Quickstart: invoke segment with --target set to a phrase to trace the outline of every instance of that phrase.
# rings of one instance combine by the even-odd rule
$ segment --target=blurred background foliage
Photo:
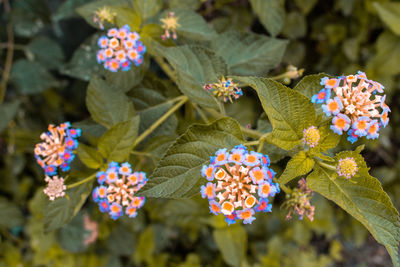
[[[93,27],[93,10],[104,5],[121,5],[131,1],[90,0],[2,0],[0,38],[1,76],[0,99],[5,98],[0,105],[0,266],[270,266],[391,266],[390,258],[382,245],[377,244],[363,226],[333,204],[316,194],[312,201],[316,206],[315,221],[284,220],[287,212],[279,207],[284,199],[282,194],[276,198],[273,213],[259,214],[252,225],[233,225],[228,228],[222,218],[209,215],[208,204],[198,196],[191,199],[177,200],[149,199],[136,219],[121,218],[116,223],[100,213],[90,197],[85,203],[70,203],[69,213],[76,214],[75,207],[84,204],[75,217],[62,227],[52,231],[43,231],[52,229],[44,211],[48,202],[42,192],[44,184],[42,171],[33,158],[33,147],[48,124],[70,121],[83,129],[82,143],[95,144],[106,128],[92,122],[85,103],[87,87],[92,73],[105,74],[95,57],[99,31]],[[359,70],[365,71],[368,77],[385,85],[389,104],[392,110],[390,128],[383,130],[378,141],[368,141],[363,154],[373,175],[379,178],[397,208],[400,208],[399,156],[400,134],[399,85],[400,63],[400,2],[363,0],[177,0],[149,1],[163,5],[161,12],[149,10],[141,18],[157,24],[164,9],[181,8],[194,10],[204,18],[214,31],[220,33],[230,30],[273,36],[289,41],[280,64],[268,74],[266,69],[257,75],[272,76],[282,73],[289,64],[305,69],[305,74],[324,72],[333,75],[352,74]],[[133,103],[136,111],[142,117],[141,133],[172,105],[164,100],[179,95],[174,84],[169,81],[155,62],[146,58],[144,66],[134,69],[136,78],[125,88],[120,79],[114,79]],[[167,146],[191,124],[200,120],[193,115],[189,103],[185,108],[169,119],[140,147],[141,153],[131,156],[130,161],[143,170],[151,173]],[[246,96],[226,107],[228,113],[242,124],[261,129],[265,127],[260,105],[250,92]],[[178,41],[189,44],[201,41],[204,28],[199,27],[195,38],[178,35]],[[78,158],[74,162],[72,176],[78,176],[88,172]],[[285,167],[286,160],[276,150],[273,154],[277,169]],[[217,46],[223,41],[223,35],[215,35],[212,45]],[[163,32],[150,26],[146,29],[149,35]],[[120,11],[121,20],[132,19],[127,12]],[[340,145],[341,150],[351,147],[347,142]],[[292,85],[298,81],[285,80]]]

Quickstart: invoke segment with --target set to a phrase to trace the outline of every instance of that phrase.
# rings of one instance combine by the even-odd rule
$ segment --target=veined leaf
[[[378,14],[381,19],[395,34],[400,36],[400,3],[396,2],[383,2],[381,3],[377,2],[372,3],[378,12]]]
[[[190,127],[185,134],[178,138],[174,144],[170,147],[151,176],[148,183],[139,193],[148,197],[175,198],[184,198],[189,197],[199,192],[199,179],[201,179],[201,168],[219,148],[231,148],[243,142],[243,136],[241,132],[240,127],[235,120],[228,118],[224,118],[207,125],[195,125]]]
[[[329,125],[324,125],[318,128],[321,137],[318,143],[318,145],[313,148],[310,148],[310,152],[312,153],[325,152],[337,146],[340,141],[341,136],[333,132],[330,128],[330,119],[329,121]]]
[[[245,258],[247,247],[247,234],[244,228],[240,225],[236,225],[221,229],[214,229],[213,235],[218,247],[219,248],[226,263],[232,266],[242,266],[242,262]]]
[[[86,100],[86,104],[89,111],[93,119],[97,122],[109,128],[116,124],[120,122],[125,121],[133,116],[134,112],[133,105],[126,96],[126,95],[121,92],[119,92],[109,84],[98,76],[93,76],[88,86]]]
[[[227,68],[226,64],[222,58],[217,56],[212,52],[204,48],[193,46],[180,46],[178,47],[165,48],[164,53],[165,57],[175,70],[177,74],[179,89],[192,101],[203,106],[218,109],[219,107],[217,99],[209,92],[208,92],[203,88],[204,84],[209,83],[216,82],[219,77],[227,73]]]
[[[280,0],[250,0],[251,5],[254,12],[256,13],[264,27],[265,27],[273,37],[279,34],[283,28],[285,16],[284,1]]]
[[[307,156],[306,152],[302,151],[299,152],[299,153],[292,157],[292,159],[288,162],[286,167],[284,171],[280,177],[279,178],[279,183],[284,185],[285,184],[289,182],[293,179],[300,176],[304,175],[311,171],[314,166],[315,162],[314,160]]]
[[[307,177],[307,185],[314,191],[333,201],[342,208],[362,223],[371,233],[377,241],[385,246],[392,258],[394,266],[400,266],[398,255],[398,250],[400,239],[400,228],[399,215],[392,203],[389,197],[383,190],[379,180],[369,175],[367,166],[362,156],[355,152],[341,152],[336,157],[337,161],[340,158],[353,157],[358,165],[358,171],[357,175],[349,180],[342,177],[337,177],[335,172],[317,166],[313,172]]]
[[[134,142],[138,134],[139,124],[140,117],[136,116],[126,121],[122,122],[115,125],[111,128],[101,137],[99,141],[98,148],[100,152],[109,162],[112,161],[120,162],[127,159],[133,147]]]
[[[228,65],[230,73],[234,75],[266,75],[271,69],[275,67],[280,63],[288,42],[285,40],[278,39],[252,33],[242,33],[234,31],[228,31],[219,35],[218,38],[214,38],[211,44],[212,49],[225,60]]]
[[[135,8],[136,13],[137,13],[141,16],[144,21],[158,13],[162,7],[162,1],[160,0],[132,0],[133,7]]]
[[[315,123],[315,111],[312,103],[306,97],[295,91],[279,83],[269,79],[254,77],[243,77],[235,76],[234,78],[253,87],[257,92],[262,105],[272,125],[273,129],[268,141],[285,150],[289,150],[300,143],[303,137],[303,130],[307,128]]]
[[[311,99],[313,95],[317,94],[323,87],[320,83],[322,78],[330,76],[324,73],[318,73],[320,74],[309,75],[302,78],[293,89],[301,93],[307,97]]]
[[[77,153],[80,159],[86,166],[90,168],[95,169],[99,168],[102,164],[103,160],[101,156],[98,151],[93,148],[81,143],[80,143],[77,150]]]
[[[139,31],[141,24],[141,19],[139,15],[131,8],[128,6],[112,6],[110,7],[109,7],[111,12],[113,12],[116,14],[115,19],[115,24],[119,27],[123,27],[121,26],[127,25],[130,27],[131,31]],[[147,2],[149,1],[145,1],[143,2]]]
[[[185,37],[189,39],[196,40],[200,41],[211,40],[216,37],[216,33],[214,29],[210,27],[202,16],[193,11],[189,9],[181,8],[172,8],[164,12],[160,18],[164,18],[168,12],[174,12],[180,26],[176,28],[177,35],[180,36]]]
[[[69,197],[58,198],[53,201],[48,201],[48,205],[45,207],[44,218],[44,224],[45,232],[49,232],[57,229],[70,221],[79,211],[86,200],[91,191],[92,187],[92,183],[84,183],[86,184],[70,189],[66,193]]]

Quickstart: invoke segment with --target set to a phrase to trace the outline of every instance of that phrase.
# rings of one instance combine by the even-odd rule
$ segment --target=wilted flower
[[[225,102],[229,101],[232,102],[232,98],[237,99],[241,96],[243,95],[242,89],[238,88],[238,84],[234,83],[231,78],[226,79],[223,76],[221,80],[217,83],[208,84],[204,85],[204,89],[208,91],[212,91],[212,93],[216,96],[221,98]]]
[[[301,178],[298,183],[298,188],[294,188],[291,193],[286,194],[287,199],[283,205],[283,206],[290,210],[289,211],[286,217],[287,220],[290,220],[292,218],[292,214],[295,213],[299,216],[299,220],[303,220],[304,216],[308,217],[310,221],[313,221],[315,208],[310,202],[313,194],[313,191],[308,187],[304,178]]]
[[[57,170],[58,166],[62,171],[68,171],[70,168],[70,164],[73,160],[75,156],[73,153],[78,146],[77,138],[81,136],[81,130],[79,129],[70,128],[70,122],[65,122],[59,126],[49,125],[48,132],[42,133],[40,137],[44,142],[37,144],[34,150],[35,157],[38,163],[44,170],[46,175],[50,175],[51,176],[57,174]]]
[[[146,174],[143,172],[133,172],[129,163],[123,163],[120,165],[117,163],[111,162],[106,172],[99,172],[97,176],[100,186],[95,187],[92,194],[94,201],[98,203],[100,211],[109,213],[112,219],[117,219],[124,214],[123,209],[125,206],[125,213],[132,218],[137,216],[137,209],[141,208],[144,205],[145,199],[144,197],[135,197],[134,194],[142,188],[147,182]]]
[[[111,11],[109,7],[103,6],[103,7],[98,9],[94,14],[93,19],[94,22],[99,24],[100,29],[104,29],[103,21],[107,21],[113,24],[116,13]]]
[[[239,145],[234,148],[229,152],[225,149],[221,149],[216,152],[214,156],[210,157],[210,165],[204,165],[202,169],[202,176],[206,178],[209,182],[205,185],[201,186],[201,196],[209,200],[210,212],[214,214],[224,214],[226,222],[229,224],[235,223],[239,218],[246,224],[251,223],[255,219],[254,214],[261,211],[266,212],[270,212],[272,206],[269,202],[268,197],[273,197],[275,194],[280,192],[279,184],[271,182],[276,173],[269,168],[270,162],[269,157],[253,151],[249,153],[245,146]]]
[[[337,173],[341,176],[345,177],[347,179],[354,177],[358,170],[358,167],[356,162],[353,157],[346,157],[348,158],[340,159],[339,159],[337,167]]]
[[[161,37],[162,40],[165,40],[171,37],[171,33],[173,39],[177,39],[176,29],[181,25],[178,22],[178,18],[176,17],[174,12],[168,12],[165,18],[160,19],[160,20],[162,23],[162,27],[165,31],[163,35]]]
[[[46,188],[43,191],[49,198],[52,202],[55,198],[64,197],[65,195],[66,186],[64,184],[64,180],[62,177],[58,178],[58,176],[48,177],[47,175],[44,180],[48,183]]]
[[[83,241],[83,242],[85,246],[87,246],[96,241],[98,236],[98,224],[96,221],[92,221],[88,215],[86,213],[84,216],[84,228],[88,233],[83,236],[85,237]]]
[[[131,67],[132,63],[138,66],[142,64],[143,60],[143,56],[146,51],[146,48],[140,40],[139,42],[139,34],[135,32],[131,32],[129,25],[125,25],[119,29],[115,28],[108,29],[107,36],[101,36],[98,41],[98,45],[101,49],[97,53],[97,59],[98,63],[104,63],[104,68],[109,70],[113,72],[117,72],[120,68],[123,71],[128,71]]]
[[[384,87],[380,83],[367,79],[365,73],[359,71],[357,75],[342,76],[330,79],[326,77],[321,80],[321,84],[326,88],[320,90],[320,92],[312,97],[312,102],[320,104],[325,103],[321,106],[327,116],[334,116],[332,122],[331,129],[336,133],[341,135],[345,132],[349,133],[347,140],[353,143],[360,137],[366,136],[367,139],[375,139],[379,137],[379,130],[387,125],[389,120],[387,115],[390,111],[389,107],[385,104],[386,95],[382,95],[384,91]]]
[[[312,148],[318,145],[320,138],[320,133],[318,129],[314,126],[310,126],[309,128],[303,130],[303,143],[304,143],[310,147],[312,147]]]

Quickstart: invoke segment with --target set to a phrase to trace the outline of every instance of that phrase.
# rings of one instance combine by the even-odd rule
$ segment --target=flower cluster
[[[104,6],[104,7],[98,9],[94,14],[93,19],[94,23],[96,23],[99,25],[100,29],[104,29],[104,24],[103,26],[104,21],[107,21],[113,24],[116,13],[111,11],[109,7]]]
[[[241,95],[242,97],[243,93],[236,83],[232,82],[232,78],[225,79],[225,77],[221,77],[223,79],[216,83],[208,84],[204,85],[204,89],[208,91],[212,91],[214,95],[221,98],[225,102],[229,101],[232,102],[232,97],[237,100]]]
[[[58,176],[54,176],[50,178],[49,176],[46,176],[45,181],[48,183],[46,188],[43,191],[49,198],[52,202],[55,198],[62,197],[66,196],[65,195],[66,186],[64,184],[64,180],[62,177],[58,178]]]
[[[70,167],[70,164],[73,160],[75,156],[73,152],[78,147],[78,143],[77,139],[81,134],[81,130],[79,129],[70,128],[70,122],[65,122],[59,126],[49,125],[48,132],[42,133],[40,137],[44,142],[37,144],[34,150],[34,154],[38,164],[44,169],[46,175],[52,176],[57,174],[57,169],[59,168],[63,171],[69,171]]]
[[[88,215],[86,214],[85,214],[83,220],[84,218],[84,228],[86,231],[85,235],[84,233],[84,238],[83,242],[84,246],[87,246],[93,243],[97,240],[98,236],[98,224],[96,221],[92,221]]]
[[[173,39],[177,39],[176,29],[181,25],[178,22],[178,18],[176,17],[174,12],[168,12],[168,13],[165,18],[160,19],[160,20],[162,23],[162,27],[165,31],[163,35],[161,37],[162,40],[165,40],[171,37],[171,34]]]
[[[327,116],[333,116],[331,128],[334,132],[340,135],[344,132],[348,132],[348,141],[354,143],[360,137],[366,136],[367,139],[375,139],[379,137],[379,130],[387,125],[389,121],[388,116],[390,109],[385,103],[386,95],[382,95],[384,91],[384,87],[380,83],[367,79],[365,73],[359,71],[356,75],[342,76],[335,78],[330,78],[326,77],[321,80],[321,84],[325,87],[315,95],[311,99],[313,103],[323,104],[322,108]]]
[[[275,194],[280,192],[279,184],[271,182],[276,173],[269,167],[270,163],[269,157],[253,151],[249,152],[244,145],[238,145],[229,152],[225,149],[220,149],[210,159],[210,165],[204,165],[202,169],[202,176],[206,178],[209,182],[205,185],[201,186],[201,196],[209,200],[209,204],[210,212],[216,215],[221,214],[225,215],[225,221],[229,224],[234,224],[239,218],[246,224],[253,222],[255,212],[270,212],[272,207],[269,203],[268,197],[273,197]]]
[[[315,207],[310,203],[313,193],[313,191],[308,187],[304,178],[303,178],[298,181],[298,188],[294,188],[291,193],[286,194],[287,199],[283,205],[285,207],[289,209],[289,211],[286,217],[286,220],[290,220],[292,218],[292,214],[295,213],[299,216],[299,220],[303,220],[304,216],[308,217],[309,221],[313,221],[314,217]]]
[[[96,203],[98,203],[100,211],[109,213],[112,219],[116,220],[124,214],[123,207],[125,207],[125,213],[132,218],[137,216],[137,209],[141,208],[144,205],[145,199],[144,197],[135,197],[134,194],[144,186],[147,181],[146,174],[143,172],[132,172],[131,165],[128,163],[123,163],[120,165],[112,161],[105,172],[101,171],[97,173],[97,180],[100,185],[93,189],[93,198]]]
[[[320,138],[320,133],[318,129],[314,126],[310,126],[309,128],[303,130],[303,143],[307,145],[312,148],[318,145]]]
[[[107,36],[101,36],[98,41],[98,45],[101,49],[97,53],[97,61],[104,64],[104,68],[113,72],[117,72],[120,68],[123,71],[128,71],[131,67],[132,63],[138,66],[142,64],[143,60],[143,56],[146,51],[146,48],[139,39],[140,38],[138,33],[130,31],[130,27],[127,25],[125,25],[119,29],[115,28],[108,29]]]
[[[346,178],[347,179],[349,179],[355,176],[358,170],[358,167],[356,162],[353,157],[346,157],[348,158],[340,159],[339,160],[337,166],[337,172],[339,176],[342,176]]]

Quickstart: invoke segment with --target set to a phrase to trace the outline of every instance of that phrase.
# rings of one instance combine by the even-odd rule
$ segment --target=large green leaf
[[[33,54],[35,61],[39,62],[49,69],[58,69],[62,64],[64,60],[64,55],[61,46],[55,41],[47,37],[41,36],[35,38],[30,42],[27,48]]]
[[[113,12],[118,15],[114,19],[116,27],[121,27],[125,25],[129,26],[131,31],[136,31],[137,33],[140,29],[141,23],[141,19],[139,15],[131,8],[128,6],[111,6],[110,8],[111,12]]]
[[[250,0],[251,5],[254,12],[256,13],[264,27],[269,31],[272,36],[278,35],[281,31],[284,24],[285,14],[285,10],[283,4],[284,1],[280,0]]]
[[[109,128],[116,124],[120,122],[125,121],[130,118],[134,115],[134,111],[133,104],[129,100],[127,96],[121,92],[115,89],[114,87],[98,76],[93,76],[88,86],[86,100],[86,104],[89,111],[93,119],[97,122]]]
[[[308,186],[314,191],[333,201],[342,208],[358,220],[369,230],[376,240],[385,246],[389,252],[395,266],[399,266],[398,250],[400,239],[400,228],[399,215],[392,203],[389,197],[383,190],[379,180],[369,175],[367,166],[362,156],[355,152],[341,152],[336,157],[336,159],[349,157],[353,157],[356,161],[358,166],[358,174],[350,180],[337,176],[335,172],[317,166],[313,172],[308,176],[307,181]]]
[[[78,212],[82,206],[85,202],[91,191],[92,187],[92,183],[86,183],[84,184],[66,191],[67,196],[62,198],[58,198],[53,201],[49,201],[45,208],[44,217],[44,226],[45,232],[49,232],[55,230],[59,228],[70,221]]]
[[[77,153],[80,159],[86,166],[90,168],[95,169],[99,168],[103,163],[103,160],[101,156],[97,150],[89,146],[80,143],[77,150]]]
[[[15,116],[19,108],[21,102],[18,100],[15,101],[7,103],[4,103],[0,104],[0,114],[2,114],[2,117],[0,121],[0,132],[1,132],[6,129],[9,123]]]
[[[123,122],[118,123],[111,128],[101,137],[99,141],[98,148],[101,154],[109,161],[113,161],[120,162],[126,160],[129,156],[134,144],[134,142],[138,134],[139,124],[139,117],[135,116],[128,120]]]
[[[219,229],[215,229],[213,233],[214,238],[218,247],[219,248],[226,263],[232,266],[242,266],[242,262],[246,259],[245,258],[247,247],[247,234],[244,228],[240,225],[235,225],[230,227]]]
[[[162,7],[162,1],[160,0],[132,0],[133,6],[134,7],[136,12],[141,16],[143,20],[145,20],[155,15],[159,12]]]
[[[44,66],[37,62],[33,61],[29,61],[24,59],[21,59],[13,63],[11,73],[11,80],[22,94],[35,94],[40,93],[45,90],[51,87],[54,87],[59,85],[58,81],[52,76]]]
[[[381,3],[377,2],[372,3],[378,12],[378,14],[381,19],[396,35],[400,35],[400,3],[398,2],[383,2]]]
[[[307,156],[307,155],[304,151],[300,151],[299,153],[292,157],[292,159],[288,162],[286,167],[284,171],[280,177],[279,178],[279,183],[281,184],[285,184],[289,182],[293,179],[300,176],[305,175],[309,172],[311,171],[315,164],[314,160]]]
[[[229,68],[230,73],[236,75],[266,75],[269,71],[280,63],[288,42],[285,40],[278,39],[252,33],[242,33],[234,31],[228,31],[219,35],[219,38],[214,38],[211,44],[212,49],[216,52],[216,54],[224,58]]]
[[[209,92],[208,92],[203,88],[204,84],[215,82],[222,75],[227,74],[227,68],[226,64],[222,58],[217,56],[212,52],[204,48],[193,46],[180,46],[178,47],[165,48],[164,53],[165,57],[175,70],[177,74],[178,84],[179,89],[186,95],[188,96],[190,100],[203,106],[217,109],[219,107],[217,99]]]
[[[185,134],[178,138],[174,144],[170,147],[151,176],[147,185],[141,190],[140,194],[150,197],[175,198],[182,198],[189,197],[199,192],[199,181],[201,178],[201,168],[219,148],[231,148],[243,142],[243,137],[239,125],[235,120],[228,118],[224,118],[207,125],[195,125],[190,127]]]
[[[313,95],[317,94],[323,87],[320,83],[322,78],[327,77],[328,77],[328,75],[324,73],[318,73],[320,74],[308,75],[306,76],[301,79],[294,88],[294,90],[298,91],[304,95],[311,99]]]
[[[254,88],[257,92],[262,105],[273,127],[272,133],[268,137],[269,141],[279,147],[288,150],[301,143],[303,136],[303,130],[307,128],[315,123],[315,111],[313,105],[308,98],[297,92],[279,83],[269,79],[254,77],[241,77],[237,76],[234,78],[249,85]]]
[[[189,9],[181,8],[174,8],[165,11],[160,18],[164,17],[170,12],[174,12],[176,17],[178,18],[178,24],[180,25],[176,30],[179,40],[179,36],[180,36],[199,41],[210,40],[216,37],[216,33],[214,29],[209,26],[202,16],[193,11]]]

